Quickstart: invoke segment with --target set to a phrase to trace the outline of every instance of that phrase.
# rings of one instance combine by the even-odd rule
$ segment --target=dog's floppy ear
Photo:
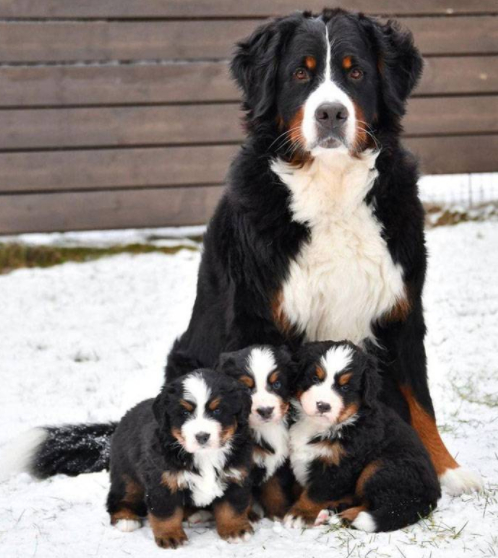
[[[237,366],[235,356],[237,352],[226,352],[228,353],[223,353],[219,356],[218,361],[215,367],[216,370],[224,373],[229,376],[233,377],[236,376]]]
[[[363,403],[366,407],[371,408],[376,404],[381,388],[382,379],[378,371],[377,361],[374,356],[365,353],[363,357],[362,386],[362,397]]]
[[[377,52],[378,59],[377,61],[382,83],[382,94],[386,105],[401,117],[404,113],[404,107],[407,99],[418,82],[422,74],[423,66],[423,59],[413,41],[413,36],[410,31],[402,28],[398,22],[390,20],[383,24],[376,20],[368,17],[363,17],[362,22],[372,36]]]
[[[224,380],[228,383],[225,387],[225,392],[229,400],[234,402],[234,413],[238,425],[243,426],[247,425],[252,403],[252,399],[248,391],[244,386],[244,385],[235,379],[228,377]]]
[[[168,429],[169,425],[169,419],[167,409],[171,402],[172,397],[176,392],[176,388],[175,384],[166,384],[162,388],[160,394],[155,399],[152,406],[153,413],[161,431]]]
[[[280,51],[288,32],[295,27],[295,16],[284,18],[276,19],[264,24],[257,28],[249,38],[237,44],[234,58],[232,60],[230,68],[232,76],[242,91],[245,109],[247,110],[249,120],[262,118],[275,105],[276,84]]]

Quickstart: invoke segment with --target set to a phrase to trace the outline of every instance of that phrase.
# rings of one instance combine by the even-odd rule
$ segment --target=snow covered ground
[[[149,526],[129,534],[110,527],[104,506],[109,481],[106,472],[73,478],[59,477],[39,483],[23,473],[0,486],[0,557],[5,558],[56,558],[154,556],[209,558],[239,557],[308,558],[326,556],[355,557],[438,558],[497,557],[498,551],[498,222],[480,222],[429,230],[430,265],[425,300],[429,333],[427,341],[432,391],[444,440],[460,462],[484,475],[486,493],[454,498],[444,495],[434,516],[409,529],[389,534],[370,535],[334,526],[294,531],[267,520],[260,523],[251,541],[237,546],[225,543],[209,528],[188,529],[189,544],[178,551],[156,549]],[[184,250],[174,256],[155,254],[135,256],[123,255],[83,264],[67,264],[47,269],[20,270],[0,277],[0,445],[31,426],[76,421],[101,421],[118,418],[134,403],[157,392],[161,383],[163,365],[168,348],[187,323],[193,301],[199,253]]]

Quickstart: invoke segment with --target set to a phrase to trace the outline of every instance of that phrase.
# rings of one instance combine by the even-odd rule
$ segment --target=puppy
[[[120,422],[112,439],[110,461],[111,487],[107,503],[111,523],[123,531],[131,531],[141,526],[141,518],[147,515],[153,530],[156,543],[163,548],[175,548],[186,542],[187,537],[182,527],[182,520],[190,508],[205,508],[212,505],[218,532],[221,538],[233,542],[248,539],[253,531],[247,516],[251,500],[252,441],[249,433],[248,418],[251,404],[249,394],[237,381],[211,370],[200,369],[165,385],[158,398],[144,401],[128,412]]]
[[[349,342],[320,342],[303,345],[298,354],[299,369],[296,384],[297,406],[297,421],[290,429],[291,467],[303,491],[285,519],[287,526],[298,527],[323,523],[328,517],[327,508],[339,511],[341,519],[356,528],[371,532],[396,530],[416,522],[434,509],[441,494],[437,475],[428,453],[414,430],[393,411],[377,399],[381,381],[372,358]]]
[[[256,345],[236,352],[222,354],[219,360],[218,369],[242,383],[251,395],[251,412],[249,416],[249,425],[254,444],[252,477],[255,500],[262,506],[266,516],[273,518],[283,518],[292,503],[292,495],[293,477],[288,459],[289,455],[289,434],[287,422],[287,414],[291,397],[291,355],[285,347],[274,347],[266,345]]]

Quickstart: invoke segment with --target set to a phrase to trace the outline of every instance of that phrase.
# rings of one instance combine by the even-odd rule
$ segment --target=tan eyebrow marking
[[[254,386],[254,381],[251,377],[247,375],[244,375],[239,377],[239,381],[243,383],[249,388],[253,388]]]
[[[194,409],[194,405],[189,402],[185,400],[181,399],[180,401],[180,405],[190,412],[192,412]]]
[[[319,379],[323,381],[326,377],[326,373],[321,366],[317,366],[316,369],[316,375],[317,375]]]
[[[352,58],[351,56],[347,56],[343,58],[342,65],[344,69],[350,69],[352,66]]]
[[[269,379],[269,383],[272,384],[276,381],[277,381],[279,374],[279,372],[280,371],[276,370],[270,375]]]
[[[310,70],[314,70],[316,67],[316,63],[317,65],[316,59],[312,56],[308,56],[306,57],[305,58],[305,64],[306,68]]]
[[[352,372],[341,375],[338,379],[338,383],[341,387],[342,386],[348,383],[350,380],[353,374],[351,373]]]
[[[210,402],[208,406],[211,411],[217,409],[221,401],[221,398],[219,397]]]

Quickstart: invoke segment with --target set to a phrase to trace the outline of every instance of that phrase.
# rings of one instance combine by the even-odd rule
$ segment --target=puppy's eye
[[[217,408],[212,411],[212,413],[215,417],[216,416],[221,414],[221,409],[219,408]]]
[[[361,69],[357,68],[352,68],[349,73],[349,77],[354,80],[360,80],[363,76],[364,75]]]
[[[278,381],[275,381],[272,385],[273,388],[278,390],[278,388],[279,390],[282,386],[281,382],[277,380]]]
[[[293,75],[298,81],[304,81],[308,80],[310,76],[308,72],[305,68],[299,67],[301,68],[296,69]]]
[[[344,391],[344,393],[349,391],[350,390],[350,386],[347,384],[345,384],[340,387],[340,389],[343,393]]]
[[[186,409],[185,408],[182,412],[182,416],[187,417],[188,415],[189,417],[191,413],[192,412]]]
[[[316,384],[320,384],[321,382],[321,380],[318,375],[313,375],[312,380],[313,383]]]

